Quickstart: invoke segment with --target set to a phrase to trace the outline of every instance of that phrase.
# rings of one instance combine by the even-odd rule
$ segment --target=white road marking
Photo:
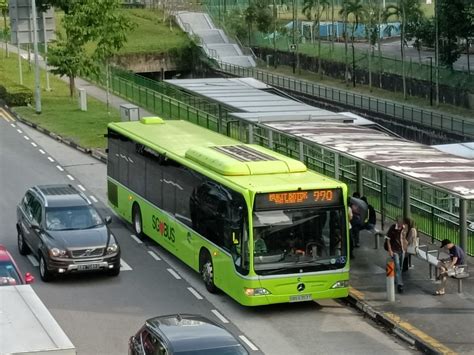
[[[157,254],[152,251],[148,251],[149,254],[157,261],[161,261],[161,259]]]
[[[143,244],[143,243],[136,235],[132,234],[130,235],[132,239],[133,239],[139,244]]]
[[[39,151],[41,154],[45,154],[45,151],[41,149],[39,149]]]
[[[186,288],[199,300],[202,300],[203,298],[196,290],[191,287]]]
[[[33,266],[34,267],[38,267],[39,265],[38,261],[36,259],[33,255],[29,254],[28,256],[27,254],[27,257],[30,262]]]
[[[30,140],[30,138],[29,137],[25,135],[24,138],[26,140]]]
[[[17,128],[17,132],[21,134],[22,132],[23,134],[22,130],[18,129]]]
[[[54,159],[52,157],[48,157],[48,159],[50,162],[54,162]]]
[[[86,191],[86,190],[82,185],[78,184],[78,186],[77,184],[78,188],[82,190],[82,191]]]
[[[91,195],[89,196],[91,200],[95,203],[99,202],[98,201],[93,195]]]
[[[229,322],[222,314],[217,311],[217,310],[214,309],[210,311],[217,317],[217,319],[218,317],[220,321],[224,323],[229,323]]]
[[[172,276],[178,280],[182,279],[181,278],[179,274],[177,272],[170,268],[167,269],[167,270]]]
[[[37,144],[33,142],[31,142],[31,144],[33,147],[37,147]]]
[[[258,348],[243,335],[240,335],[239,337],[242,341],[248,345],[250,349],[254,351],[258,351]]]
[[[15,128],[17,126],[13,123],[11,123],[11,126]]]
[[[74,181],[75,180],[73,176],[69,175],[66,176],[72,181]]]
[[[59,165],[56,166],[58,170],[62,172],[63,171],[65,170]]]
[[[130,266],[130,265],[126,263],[123,259],[120,259],[120,267],[121,271],[129,271],[133,270]]]

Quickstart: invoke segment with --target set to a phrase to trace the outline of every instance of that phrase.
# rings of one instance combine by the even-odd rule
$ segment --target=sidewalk
[[[396,301],[392,303],[386,301],[386,278],[385,269],[387,254],[383,247],[383,242],[381,238],[379,249],[374,250],[374,235],[364,230],[360,236],[361,247],[355,250],[355,258],[351,265],[351,286],[355,289],[354,296],[371,306],[374,310],[382,313],[390,319],[399,319],[418,329],[411,332],[415,337],[436,348],[435,342],[430,337],[457,353],[474,354],[474,339],[473,335],[474,323],[474,283],[472,279],[472,273],[474,269],[470,268],[471,277],[463,280],[463,293],[457,294],[457,280],[449,278],[445,296],[433,296],[434,291],[439,287],[434,281],[429,279],[429,267],[427,262],[412,256],[412,263],[415,267],[403,273],[405,288],[404,294],[396,294]],[[420,244],[430,245],[430,250],[439,248],[439,242],[433,245],[429,244],[431,240],[422,238]],[[468,256],[467,260],[469,266],[473,266],[473,258]]]

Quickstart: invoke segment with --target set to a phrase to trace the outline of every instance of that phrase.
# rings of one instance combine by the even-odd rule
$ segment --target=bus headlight
[[[344,288],[350,287],[349,286],[349,281],[347,280],[343,280],[341,281],[337,281],[336,283],[332,285],[331,289]]]
[[[255,296],[270,295],[271,293],[271,292],[264,288],[244,288],[244,292],[246,296]]]

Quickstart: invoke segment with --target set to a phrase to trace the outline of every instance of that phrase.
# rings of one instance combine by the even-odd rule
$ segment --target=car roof
[[[56,184],[52,185],[38,185],[31,188],[40,195],[45,201],[45,207],[65,207],[86,206],[92,204],[85,195],[80,192],[73,186],[69,184]]]
[[[165,338],[174,352],[178,353],[195,350],[201,350],[225,347],[237,346],[241,345],[233,336],[230,332],[208,319],[200,315],[184,314],[176,314],[156,317],[146,321],[149,328]]]

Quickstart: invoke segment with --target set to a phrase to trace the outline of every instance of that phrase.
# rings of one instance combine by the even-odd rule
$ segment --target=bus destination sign
[[[341,189],[321,189],[319,190],[297,191],[257,194],[255,201],[255,209],[270,209],[293,208],[300,207],[310,207],[333,206],[342,205],[342,194]]]

